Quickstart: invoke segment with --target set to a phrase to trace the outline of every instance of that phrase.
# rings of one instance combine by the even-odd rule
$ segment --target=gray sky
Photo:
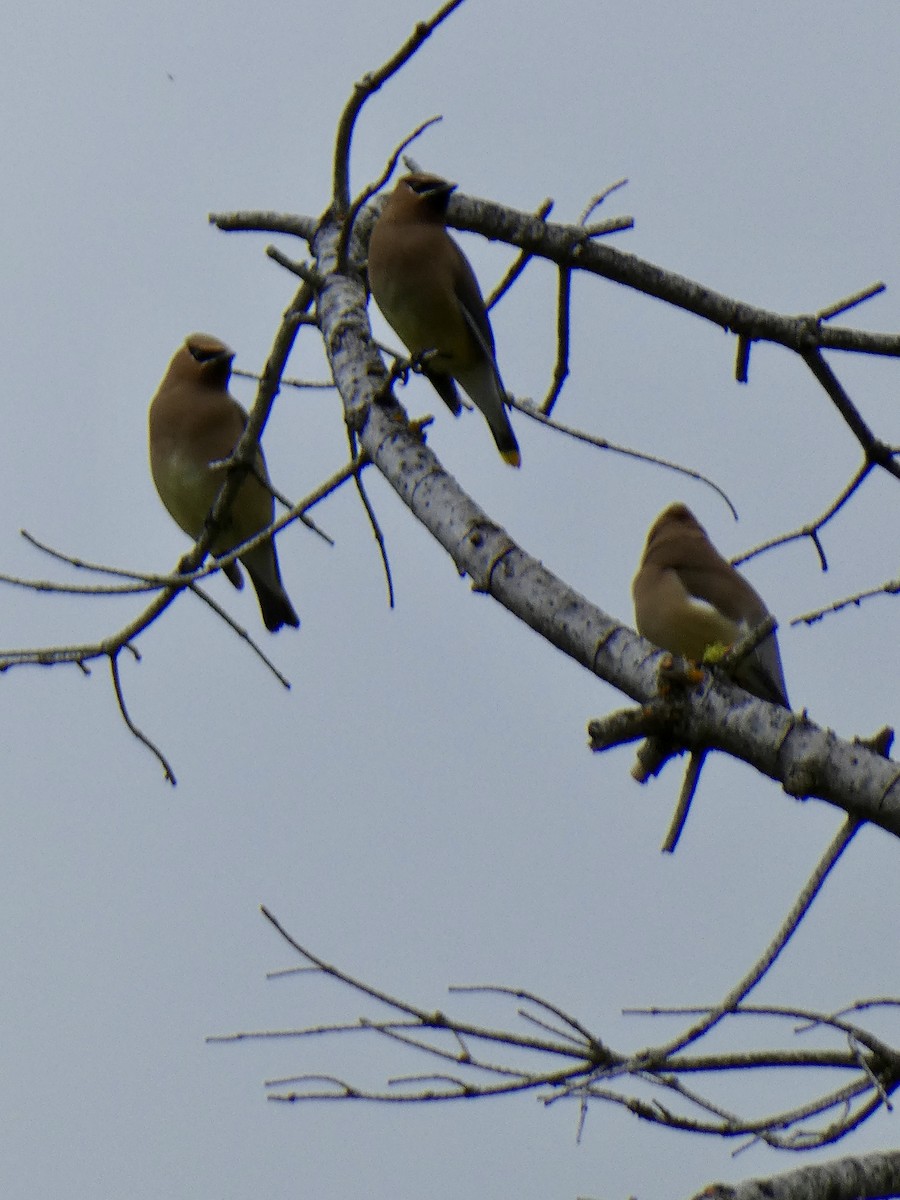
[[[626,1005],[714,1002],[757,957],[840,821],[824,804],[795,802],[747,768],[713,757],[677,855],[658,855],[681,775],[674,766],[642,790],[630,781],[631,749],[596,758],[585,749],[585,722],[623,701],[471,588],[372,473],[368,485],[389,546],[399,603],[388,612],[378,557],[355,495],[347,488],[316,513],[338,544],[333,550],[295,526],[279,540],[283,573],[304,628],[266,638],[252,597],[216,580],[211,592],[258,636],[294,685],[287,694],[227,629],[187,595],[139,642],[142,663],[121,662],[131,714],[170,756],[180,783],[174,792],[120,721],[106,670],[19,670],[2,677],[5,788],[0,825],[0,945],[3,953],[0,1190],[5,1195],[154,1198],[493,1196],[667,1196],[799,1165],[798,1159],[655,1131],[612,1109],[592,1108],[579,1145],[575,1104],[544,1108],[533,1098],[415,1109],[267,1104],[263,1079],[326,1069],[370,1083],[426,1065],[360,1043],[205,1045],[207,1034],[356,1017],[364,1006],[317,979],[264,979],[294,960],[257,911],[263,902],[312,950],[410,1001],[500,1023],[510,1008],[447,998],[448,983],[492,982],[527,987],[566,1007],[622,1051],[659,1039],[671,1028],[619,1015]],[[326,24],[321,5],[231,3],[74,6],[46,0],[1,16],[2,404],[0,570],[43,578],[60,572],[19,538],[22,526],[68,553],[125,567],[169,570],[188,545],[159,504],[146,465],[146,407],[170,356],[188,330],[207,329],[235,346],[241,368],[261,365],[293,282],[263,256],[266,237],[213,232],[205,214],[244,206],[319,213],[328,201],[334,124],[354,81],[397,48],[428,7],[400,0],[379,11],[350,0]],[[367,107],[354,141],[353,185],[363,186],[413,125],[438,112],[445,120],[416,145],[415,157],[470,192],[528,209],[552,195],[559,220],[574,220],[592,194],[624,175],[631,183],[604,206],[637,222],[613,243],[731,295],[784,312],[811,312],[881,277],[890,289],[847,322],[885,331],[900,328],[898,5],[870,0],[852,20],[844,3],[582,3],[532,10],[471,0]],[[592,451],[516,418],[524,469],[505,470],[477,413],[455,423],[421,380],[401,396],[413,414],[436,413],[429,443],[464,486],[528,550],[601,606],[631,622],[629,585],[649,522],[669,500],[685,499],[728,555],[817,515],[857,468],[857,450],[808,372],[784,350],[754,347],[749,388],[733,383],[734,339],[698,320],[594,278],[575,281],[572,372],[557,414],[568,423],[705,470],[727,489],[742,515],[737,526],[711,490],[631,461]],[[875,478],[825,533],[828,574],[805,545],[756,560],[747,571],[777,616],[792,703],[846,736],[897,723],[897,600],[881,599],[810,629],[787,627],[794,614],[895,575],[896,483]],[[897,848],[885,834],[863,831],[759,998],[834,1008],[865,995],[899,993]],[[346,437],[333,395],[283,392],[264,442],[275,483],[299,496],[343,463]],[[492,315],[502,372],[517,395],[542,395],[553,363],[555,274],[537,263]],[[91,641],[135,614],[136,602],[39,596],[3,590],[5,646]],[[830,359],[880,436],[899,442],[897,363]],[[509,262],[509,252],[467,236],[464,243],[486,290]],[[896,1120],[879,1116],[839,1153],[897,1144]],[[321,378],[322,351],[304,331],[290,373]]]

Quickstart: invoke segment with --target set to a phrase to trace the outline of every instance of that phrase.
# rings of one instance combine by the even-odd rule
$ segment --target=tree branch
[[[487,593],[546,639],[589,670],[644,705],[656,695],[657,649],[580,595],[523,550],[460,487],[410,428],[404,410],[386,390],[389,377],[372,343],[362,284],[334,273],[338,228],[326,222],[319,227],[313,249],[323,285],[318,303],[323,339],[348,422],[371,460],[408,507],[450,555],[458,572],[468,574],[476,591]],[[900,837],[900,767],[813,724],[804,714],[794,714],[752,697],[731,683],[708,676],[703,688],[686,696],[681,727],[674,732],[680,742],[722,750],[746,761],[781,784],[791,796],[826,799],[856,819],[871,821]]]
[[[900,1151],[883,1151],[867,1155],[837,1159],[832,1162],[806,1167],[763,1179],[753,1179],[737,1185],[712,1184],[696,1195],[692,1200],[825,1200],[873,1200],[900,1195]]]

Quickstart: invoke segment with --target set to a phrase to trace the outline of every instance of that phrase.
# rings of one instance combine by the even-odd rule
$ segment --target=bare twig
[[[886,290],[886,285],[880,281],[876,282],[859,291],[820,310],[816,314],[816,319],[821,322],[831,319],[846,312]]]
[[[251,465],[251,472],[261,487],[265,488],[282,507],[289,511],[293,509],[293,502],[276,488],[263,474],[254,461]],[[334,540],[319,527],[306,513],[302,512],[296,515],[298,520],[323,540],[331,547],[335,545]]]
[[[19,535],[37,550],[56,560],[79,570],[135,581],[134,586],[124,585],[122,592],[140,591],[174,581],[172,576],[133,571],[94,562],[59,550],[51,546],[23,528]],[[10,576],[9,582],[20,583],[24,586],[33,586],[37,590],[44,590],[42,582],[25,580]],[[58,585],[49,582],[45,590],[53,590]],[[115,589],[110,594],[116,594]]]
[[[586,228],[590,218],[608,197],[628,184],[628,179],[624,177],[608,185],[591,199],[578,219],[578,225]]]
[[[865,462],[838,496],[816,519],[786,534],[776,536],[731,559],[732,565],[737,566],[773,548],[808,537],[816,549],[822,570],[827,571],[827,560],[818,534],[859,488],[873,468],[873,464]]]
[[[345,273],[347,269],[347,252],[358,215],[365,205],[389,180],[404,149],[421,136],[423,132],[442,119],[438,114],[421,123],[404,139],[391,155],[381,175],[372,183],[366,186],[353,201],[343,219],[337,252],[337,268],[340,273]]]
[[[292,214],[287,214],[261,210],[244,210],[228,213],[208,213],[208,222],[224,232],[257,232],[280,233],[301,238],[309,242],[314,235],[317,223],[315,218]]]
[[[370,527],[378,547],[386,582],[388,593],[389,608],[393,609],[395,605],[395,597],[391,567],[386,545],[382,531],[373,507],[364,486],[361,473],[357,472],[354,478],[356,489],[368,519]],[[351,434],[351,452],[354,448],[354,440]]]
[[[418,23],[410,37],[391,58],[376,71],[367,74],[355,84],[353,94],[342,112],[337,129],[334,155],[333,202],[335,214],[340,217],[346,215],[350,202],[349,168],[350,150],[356,121],[364,105],[418,50],[440,24],[461,4],[464,0],[448,0],[428,21]]]
[[[813,1021],[848,1037],[846,1049],[771,1049],[690,1055],[669,1046],[627,1054],[616,1053],[574,1017],[532,992],[492,984],[450,988],[454,994],[510,996],[536,1009],[517,1009],[517,1016],[551,1037],[535,1037],[461,1021],[438,1009],[424,1009],[381,991],[314,955],[294,939],[265,907],[264,914],[304,964],[294,973],[323,975],[390,1010],[387,1018],[360,1017],[356,1021],[313,1025],[298,1029],[244,1032],[208,1038],[212,1043],[245,1040],[374,1035],[453,1066],[454,1073],[411,1073],[389,1078],[385,1088],[362,1087],[332,1074],[293,1074],[266,1081],[266,1087],[283,1089],[268,1098],[280,1102],[347,1099],[406,1104],[481,1098],[543,1089],[546,1105],[569,1098],[579,1101],[579,1124],[583,1124],[586,1101],[598,1099],[621,1105],[640,1118],[672,1128],[731,1137],[750,1137],[791,1150],[836,1141],[889,1102],[900,1081],[900,1052],[847,1020],[802,1010],[744,1005],[738,1000],[726,1015],[732,1018],[756,1014],[772,1019]],[[705,1096],[683,1077],[764,1070],[810,1070],[850,1072],[851,1080],[782,1112],[747,1119]],[[650,1103],[609,1085],[627,1078],[685,1102],[688,1110],[679,1113],[656,1098]],[[547,1062],[528,1069],[487,1056],[484,1049],[537,1051]],[[709,1029],[722,1005],[709,1009],[652,1009],[651,1013],[701,1014]],[[828,1118],[815,1129],[803,1125],[814,1118]]]
[[[126,725],[135,738],[145,746],[152,753],[163,768],[165,778],[172,786],[176,786],[176,778],[170,765],[160,749],[135,725],[128,712],[122,689],[118,665],[118,656],[120,649],[108,654],[113,685],[121,715]]]
[[[547,1012],[569,1027],[577,1037],[564,1031],[556,1031],[558,1036],[569,1038],[579,1044],[592,1046],[599,1055],[606,1055],[608,1052],[601,1042],[575,1017],[559,1007],[530,991],[499,985],[451,985],[448,990],[454,994],[485,994],[508,995],[520,1001],[526,1001]]]
[[[31,535],[27,535],[29,541],[53,557],[84,569],[117,576],[151,580],[159,593],[143,611],[120,630],[98,642],[91,644],[0,650],[0,671],[23,665],[75,665],[84,671],[86,663],[96,658],[105,657],[132,643],[173,601],[182,590],[196,588],[197,582],[237,559],[248,550],[266,540],[300,517],[301,513],[313,507],[357,474],[365,465],[366,459],[363,455],[336,472],[269,526],[250,539],[203,567],[190,567],[198,558],[197,547],[206,537],[206,533],[180,562],[184,569],[175,574],[164,576],[139,575],[72,557],[46,546]],[[287,682],[250,638],[246,637],[247,641],[286,687]],[[221,616],[223,610],[197,588],[195,593]],[[240,628],[229,619],[228,623],[243,637]]]
[[[549,419],[556,402],[560,395],[569,371],[568,364],[570,340],[571,271],[565,268],[560,268],[558,274],[557,297],[557,355],[550,387],[539,409],[540,413]]]
[[[736,520],[738,516],[736,508],[722,488],[702,473],[669,460],[614,443],[562,423],[546,415],[529,401],[518,400],[510,396],[509,401],[511,407],[543,425],[574,439],[607,451],[618,454],[670,470],[704,484],[709,487],[721,497]]]
[[[486,309],[491,310],[510,289],[523,272],[525,268],[533,256],[523,250],[513,261],[503,277],[485,299]],[[553,201],[547,197],[537,208],[534,215],[537,219],[545,220],[552,210],[553,206]]]
[[[684,1049],[714,1028],[723,1018],[737,1007],[766,974],[792,937],[829,874],[858,830],[859,823],[848,819],[832,840],[788,914],[779,931],[763,955],[746,976],[733,987],[719,1005],[693,1027],[665,1046],[664,1055],[669,1057]]]
[[[216,614],[240,639],[244,641],[253,652],[263,663],[285,689],[290,690],[291,685],[288,679],[276,666],[246,629],[242,626],[220,605],[207,593],[195,584],[190,588],[191,592],[213,610]]]
[[[900,465],[896,460],[896,453],[891,447],[876,437],[824,358],[819,348],[803,350],[802,356],[817,380],[826,392],[863,449],[867,462],[880,467],[900,480]]]
[[[802,624],[811,625],[829,615],[839,612],[848,607],[859,607],[864,601],[877,596],[900,594],[900,578],[885,582],[877,587],[862,590],[817,609],[812,610],[791,619],[789,624],[793,626]]]
[[[314,290],[321,286],[321,280],[307,263],[301,262],[285,254],[277,247],[269,244],[265,249],[266,255],[283,268],[302,280]],[[298,323],[304,323],[315,324],[313,317],[298,317]]]
[[[282,377],[280,386],[298,389],[325,390],[334,390],[336,386],[333,380],[303,380],[286,377]],[[261,376],[257,373],[245,369],[233,368],[232,375],[260,382]]]
[[[676,807],[661,848],[663,853],[674,853],[688,816],[691,804],[695,795],[706,753],[703,749],[691,753]]]

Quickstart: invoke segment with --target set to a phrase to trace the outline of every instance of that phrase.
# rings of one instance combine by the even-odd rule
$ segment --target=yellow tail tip
[[[519,450],[515,449],[516,450],[505,450],[500,452],[503,459],[507,464],[519,469],[521,465],[521,458]]]

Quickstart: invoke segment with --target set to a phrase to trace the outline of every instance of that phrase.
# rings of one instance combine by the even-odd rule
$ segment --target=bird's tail
[[[455,417],[459,416],[462,406],[458,391],[451,376],[432,371],[425,368],[423,372]]]
[[[300,620],[293,607],[289,598],[283,588],[277,591],[270,590],[267,586],[260,583],[250,575],[255,587],[262,617],[267,629],[272,632],[276,632],[286,625],[296,628],[300,627]]]
[[[501,408],[498,413],[493,413],[487,418],[490,429],[500,454],[506,463],[517,468],[521,466],[521,457],[519,447],[505,409]]]
[[[518,444],[507,413],[506,393],[493,359],[486,356],[471,369],[457,372],[456,378],[485,417],[497,447],[505,462],[514,467],[521,466],[521,458]]]
[[[296,628],[300,627],[300,620],[282,584],[274,543],[266,542],[252,551],[242,560],[256,592],[263,621],[268,631],[275,632],[287,625]]]

